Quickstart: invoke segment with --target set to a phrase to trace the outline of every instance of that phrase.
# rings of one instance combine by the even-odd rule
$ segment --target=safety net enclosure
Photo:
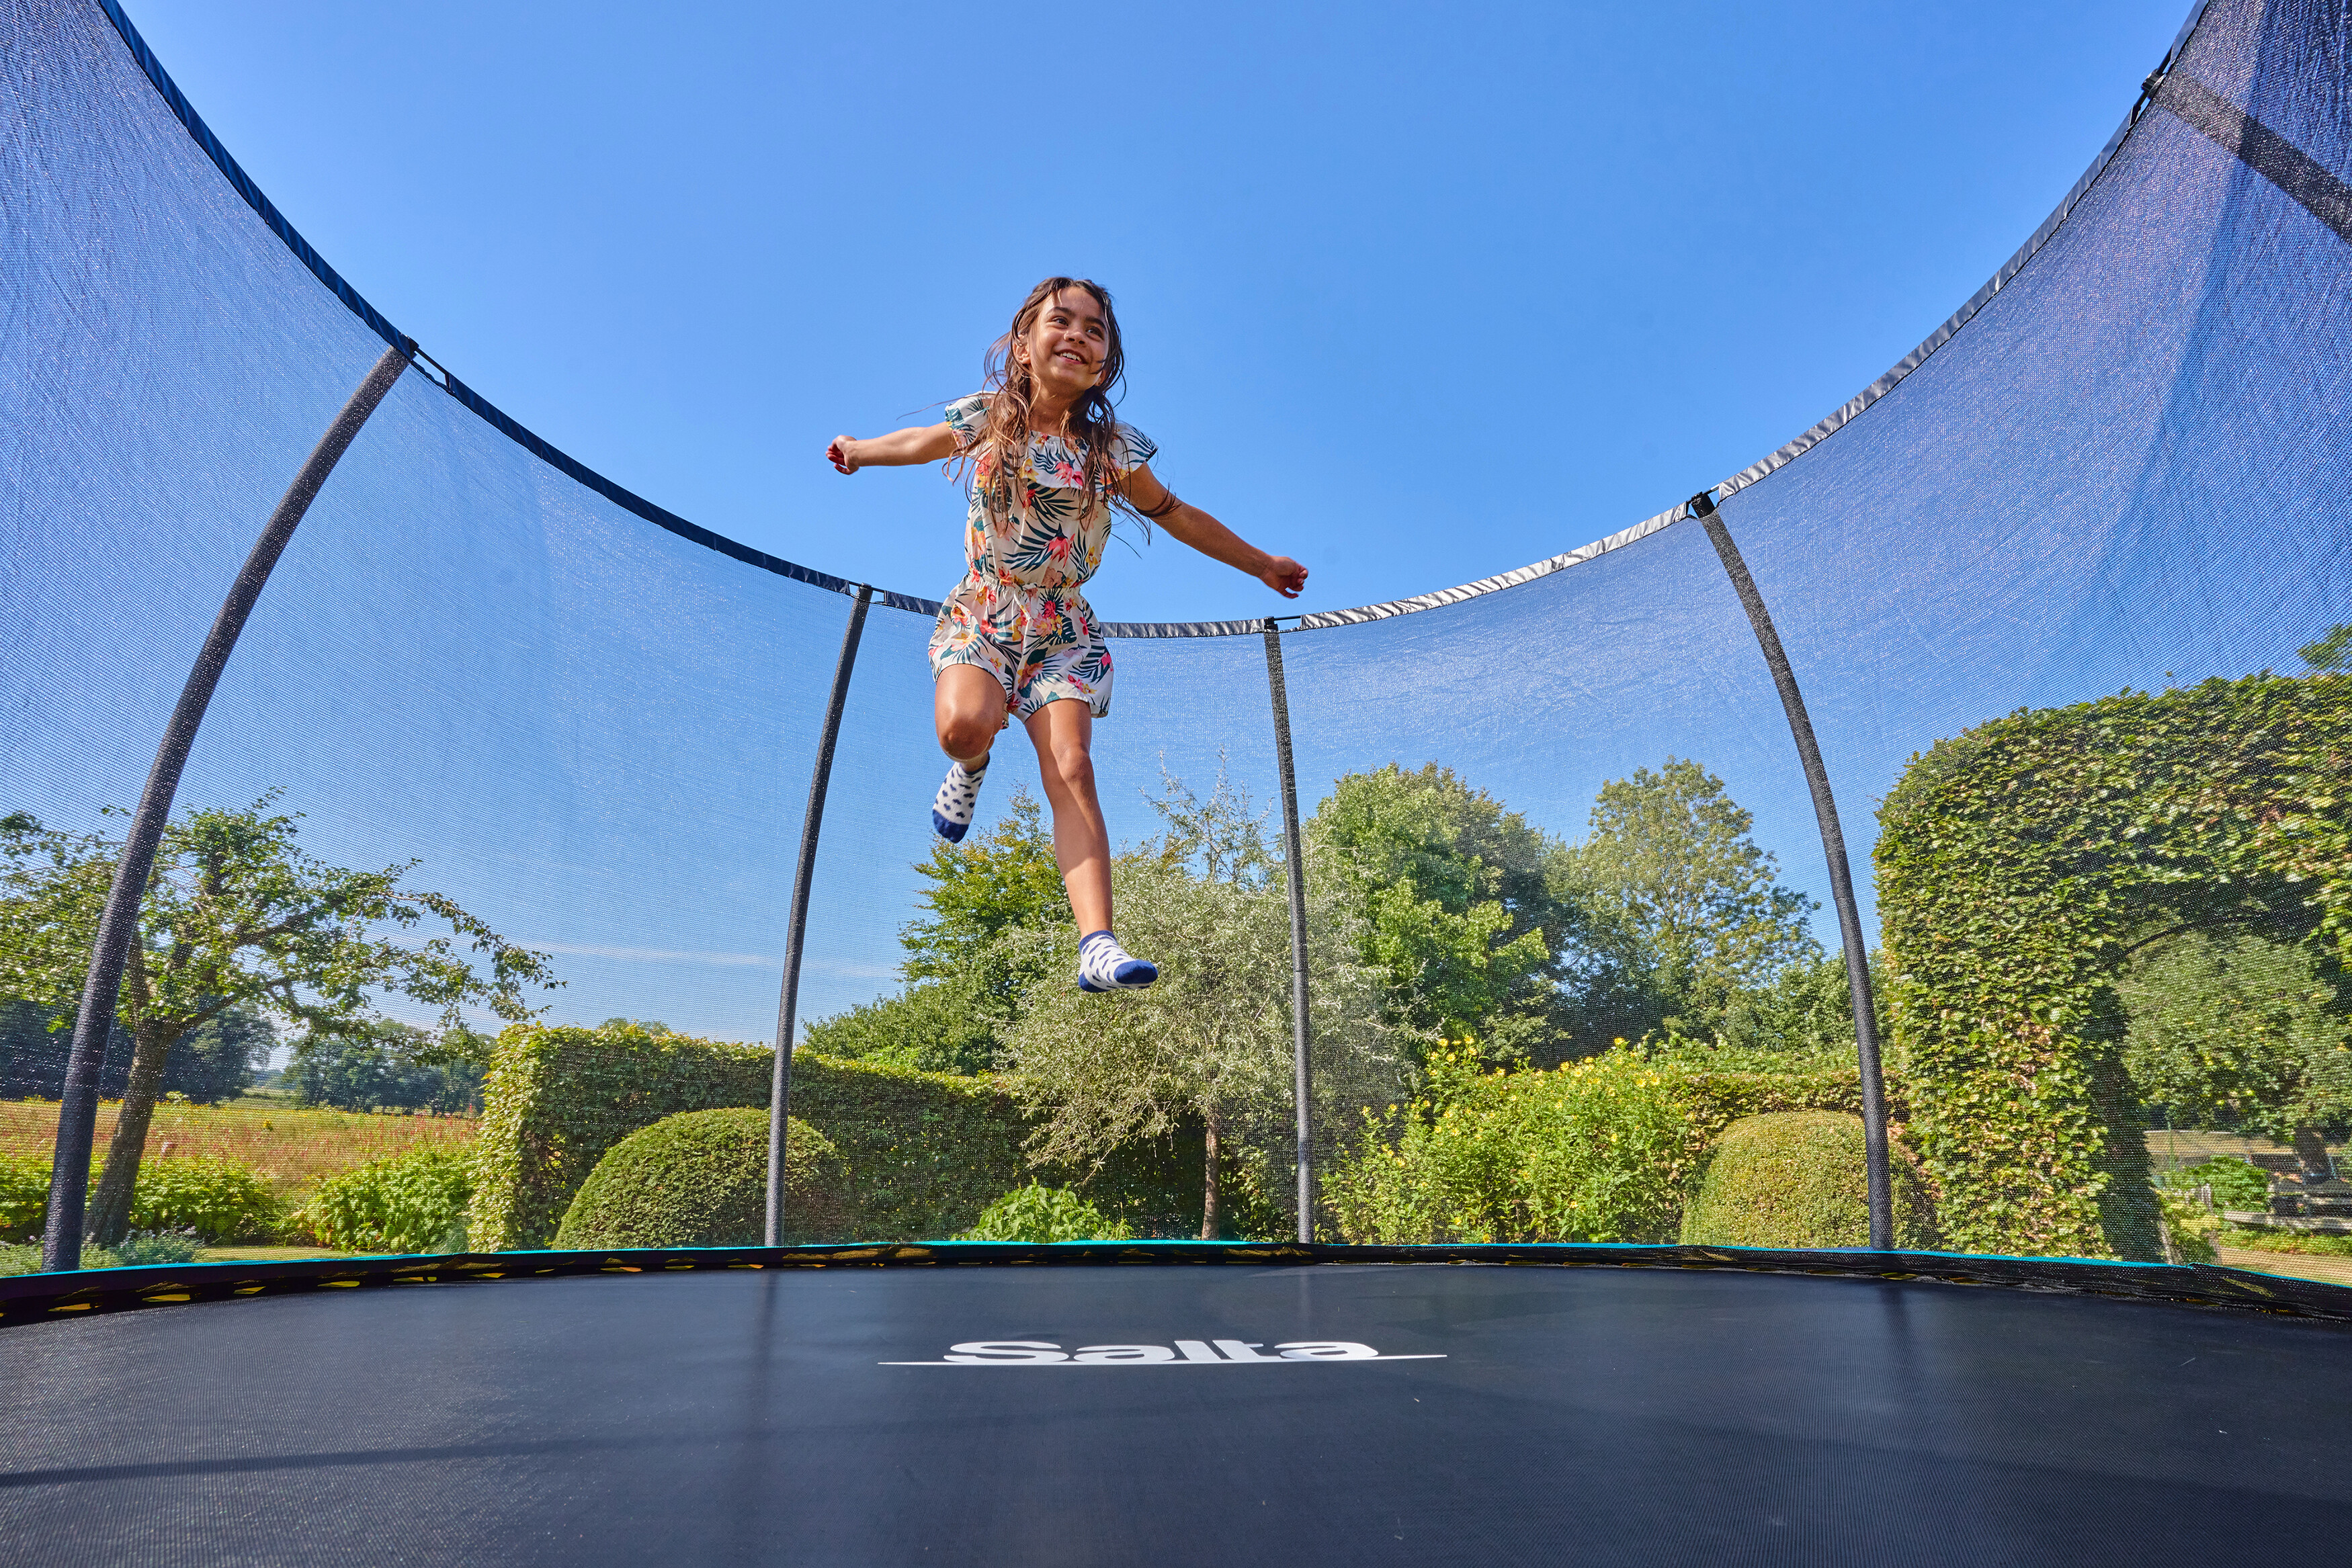
[[[0,502],[5,508],[0,1107],[7,1235],[52,1264],[181,1262],[194,1245],[297,1243],[346,1254],[1066,1238],[1882,1248],[2236,1266],[2325,1279],[2352,1236],[2334,1154],[2351,1117],[2351,580],[2344,518],[2352,235],[2345,13],[2317,0],[2218,0],[2199,9],[2097,161],[2018,255],[1927,343],[1789,446],[1649,519],[1514,574],[1394,603],[1258,622],[1110,626],[1119,685],[1095,759],[1129,932],[1176,933],[1153,991],[1080,998],[1026,748],[1009,746],[961,849],[931,839],[930,601],[752,551],[621,488],[519,426],[381,317],[244,177],[111,0],[17,0],[6,9]]]

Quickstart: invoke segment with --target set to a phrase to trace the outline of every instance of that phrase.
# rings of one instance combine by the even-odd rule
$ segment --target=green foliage
[[[2220,1217],[2179,1190],[2161,1186],[2155,1192],[2160,1218],[2179,1262],[2210,1263],[2216,1261],[2215,1241],[2223,1226]]]
[[[274,1239],[283,1213],[278,1200],[256,1171],[226,1159],[164,1157],[144,1161],[140,1170],[130,1215],[131,1228],[141,1232],[191,1231],[211,1244]]]
[[[1920,1104],[1916,1134],[1951,1242],[1969,1250],[2153,1258],[2158,1244],[2137,1093],[2124,1065],[2126,1013],[2116,989],[2134,944],[2170,925],[2207,931],[2255,928],[2280,941],[2313,940],[2340,964],[2352,939],[2352,676],[2278,677],[2264,674],[2156,695],[2130,693],[2070,707],[2025,711],[1978,727],[1916,758],[1883,807],[1876,858],[1885,944],[1896,975],[1891,1012]]]
[[[502,1034],[486,1092],[486,1109],[475,1149],[477,1189],[470,1209],[472,1247],[486,1250],[549,1246],[577,1192],[606,1151],[625,1135],[678,1112],[766,1105],[772,1058],[769,1049],[639,1032],[635,1027],[593,1030],[524,1025]],[[1033,1124],[1005,1079],[927,1073],[881,1063],[835,1061],[804,1049],[793,1056],[792,1111],[833,1143],[854,1184],[856,1207],[843,1222],[862,1240],[911,1240],[946,1237],[970,1226],[989,1202],[1032,1174],[1024,1149]],[[1197,1229],[1202,1162],[1196,1125],[1186,1124],[1166,1138],[1136,1140],[1110,1155],[1082,1184],[1093,1201],[1145,1234],[1166,1235]]]
[[[2246,1161],[2230,1156],[2215,1156],[2191,1166],[2178,1167],[2165,1176],[2165,1186],[2186,1193],[2200,1186],[2210,1186],[2216,1207],[2242,1211],[2266,1211],[2269,1203],[2270,1179],[2266,1172]]]
[[[37,1236],[44,1226],[53,1161],[46,1155],[0,1155],[0,1242]]]
[[[2295,1231],[2248,1227],[2224,1227],[2211,1239],[2220,1244],[2240,1249],[2282,1254],[2352,1257],[2352,1235]]]
[[[1112,870],[1123,942],[1160,964],[1160,978],[1148,989],[1094,996],[1076,989],[1074,932],[1033,931],[1047,978],[1031,988],[1009,1045],[1021,1094],[1040,1120],[1029,1145],[1034,1162],[1086,1170],[1134,1139],[1165,1139],[1188,1122],[1213,1142],[1203,1149],[1202,1234],[1223,1228],[1222,1182],[1230,1145],[1249,1145],[1286,1167],[1294,1065],[1291,936],[1286,892],[1250,845],[1255,834],[1245,801],[1223,784],[1209,813],[1174,783],[1160,802],[1172,831],[1160,844],[1118,856]],[[1342,879],[1307,874],[1312,1063],[1318,1113],[1336,1119],[1402,1086],[1394,1030],[1383,1018],[1379,975],[1358,961],[1359,928],[1346,904]]]
[[[1566,847],[1436,763],[1409,773],[1392,765],[1340,778],[1307,824],[1307,834],[1346,882],[1364,916],[1361,959],[1384,974],[1396,1017],[1417,1030],[1453,1035],[1473,1032],[1489,1045],[1528,1041],[1543,1024],[1556,1024],[1554,983],[1567,974],[1570,951],[1583,937],[1586,920],[1574,891],[1574,862]]]
[[[273,1239],[281,1218],[281,1207],[262,1179],[249,1168],[230,1160],[205,1158],[159,1158],[142,1163],[131,1209],[131,1226],[145,1232],[194,1232],[211,1243]],[[0,1155],[0,1240],[37,1238],[45,1225],[52,1162],[48,1155]]]
[[[195,1260],[202,1241],[192,1231],[131,1232],[111,1248],[84,1247],[79,1266],[85,1270],[183,1263]],[[41,1249],[37,1244],[0,1244],[0,1278],[42,1272]]]
[[[1024,993],[1042,977],[1043,948],[1025,936],[1038,929],[1067,928],[1070,916],[1049,833],[1035,799],[1016,789],[1003,818],[988,832],[957,845],[936,841],[929,857],[913,868],[931,884],[919,895],[926,913],[901,928],[905,975],[911,983],[901,992],[804,1025],[800,1044],[824,1054],[931,1071],[977,1075],[997,1066],[1007,1034],[1023,1012]]]
[[[2235,1126],[2292,1145],[2298,1130],[2342,1124],[2352,1115],[2352,1028],[2336,984],[2342,973],[2333,953],[2311,938],[2283,943],[2259,931],[2195,931],[2169,933],[2145,946],[2116,984],[2128,1020],[2124,1063],[2144,1099],[2167,1105],[2179,1124]]]
[[[626,1136],[605,1153],[568,1208],[554,1241],[558,1248],[595,1248],[761,1245],[764,1238],[769,1116],[763,1108],[733,1108],[677,1113]],[[854,1201],[848,1176],[833,1145],[797,1117],[788,1118],[785,1165],[785,1243],[849,1239]]]
[[[1816,965],[1822,953],[1808,926],[1812,900],[1775,882],[1777,859],[1752,841],[1753,815],[1729,799],[1723,781],[1695,761],[1669,758],[1660,770],[1638,769],[1631,778],[1605,783],[1591,816],[1591,833],[1575,852],[1575,865],[1595,923],[1596,937],[1660,1009],[1655,1025],[1665,1031],[1702,1038],[1718,1032],[1739,995],[1768,986],[1789,965]]]
[[[1133,1231],[1073,1191],[1033,1182],[1003,1195],[989,1205],[973,1226],[954,1239],[964,1240],[1041,1243],[1133,1239]]]
[[[1868,1170],[1864,1125],[1859,1117],[1832,1112],[1769,1113],[1731,1122],[1718,1137],[1697,1193],[1684,1215],[1679,1239],[1688,1244],[1803,1249],[1869,1247]],[[1907,1249],[1933,1249],[1938,1242],[1931,1205],[1907,1151],[1889,1150],[1895,1246]]]
[[[914,983],[898,995],[855,1006],[843,1013],[808,1024],[802,1033],[803,1048],[824,1055],[929,1071],[972,1075],[992,1070],[1000,1050],[998,1030],[1010,1010],[995,1008],[993,990],[968,976]]]
[[[1857,1069],[1775,1073],[1696,1070],[1618,1049],[1550,1071],[1484,1071],[1475,1047],[1455,1046],[1432,1053],[1428,1088],[1410,1104],[1369,1115],[1354,1145],[1338,1162],[1327,1188],[1345,1239],[1357,1242],[1526,1241],[1664,1241],[1675,1239],[1688,1192],[1716,1134],[1738,1118],[1771,1111],[1824,1109],[1858,1113],[1861,1098]],[[1899,1121],[1905,1111],[1900,1082],[1888,1084],[1890,1116]]]
[[[572,1199],[608,1148],[630,1133],[681,1111],[766,1104],[772,1062],[771,1050],[639,1030],[635,1025],[597,1030],[518,1023],[501,1033],[484,1088],[484,1109],[475,1147],[476,1192],[470,1209],[470,1244],[477,1251],[541,1248],[550,1244]]]
[[[425,1145],[363,1165],[323,1181],[307,1200],[299,1218],[321,1245],[361,1253],[423,1253],[460,1251],[466,1249],[467,1209],[473,1189],[471,1150]]]
[[[457,1111],[472,1108],[478,1097],[486,1065],[423,1030],[389,1019],[358,1019],[335,1030],[314,1030],[296,1042],[284,1079],[300,1104],[366,1111],[386,1108]]]

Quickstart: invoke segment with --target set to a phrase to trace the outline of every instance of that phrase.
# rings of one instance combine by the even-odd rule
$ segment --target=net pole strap
[[[775,1040],[765,1199],[765,1245],[782,1246],[792,1051],[796,1027],[797,990],[803,963],[806,921],[830,773],[858,646],[875,590],[862,583],[857,589],[835,669],[809,792],[792,894]]]
[[[1285,679],[1277,622],[1269,617],[1263,627],[1270,690],[1284,822],[1286,861],[1292,953],[1297,1218],[1297,1238],[1302,1243],[1312,1243],[1314,1191],[1309,1052],[1310,1036],[1307,945],[1302,846]]]
[[[1816,811],[1837,914],[1854,1015],[1866,1142],[1870,1247],[1886,1250],[1894,1246],[1889,1155],[1878,1031],[1867,956],[1840,819],[1809,715],[1781,642],[1759,592],[1709,493],[1702,492],[1688,502],[1692,515],[1700,518],[1750,622],[1782,701]]]
[[[100,916],[76,1020],[60,1106],[43,1245],[45,1270],[72,1270],[80,1266],[88,1184],[103,1061],[130,944],[138,937],[139,910],[184,768],[205,711],[244,626],[283,550],[341,457],[408,364],[409,344],[387,349],[331,424],[267,521],[221,607],[168,721],[129,830]]]

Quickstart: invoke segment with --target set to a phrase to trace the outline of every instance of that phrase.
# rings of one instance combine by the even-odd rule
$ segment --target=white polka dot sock
[[[1109,930],[1101,930],[1087,935],[1080,940],[1080,989],[1091,992],[1140,988],[1152,983],[1159,977],[1156,966],[1132,956],[1124,950]]]
[[[961,841],[973,820],[977,797],[990,761],[984,757],[977,768],[968,770],[962,763],[953,761],[935,798],[931,816],[935,832],[950,843]]]

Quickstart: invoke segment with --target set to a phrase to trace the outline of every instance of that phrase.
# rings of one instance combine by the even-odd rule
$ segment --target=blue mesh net
[[[2341,476],[2352,470],[2347,28],[2329,5],[2219,0],[2194,19],[2168,76],[2053,222],[1945,332],[1822,427],[1712,492],[1787,644],[1843,813],[1864,929],[1877,940],[1876,812],[1922,750],[2007,714],[2305,666],[2297,652],[2352,618]],[[301,526],[230,663],[179,789],[184,808],[251,804],[299,813],[302,848],[338,866],[399,865],[554,965],[551,1023],[654,1019],[688,1037],[758,1043],[772,1037],[802,815],[850,599],[820,571],[767,570],[678,531],[515,440],[420,363],[373,415]],[[256,529],[386,339],[237,189],[99,5],[7,0],[1,243],[13,284],[0,315],[0,499],[10,538],[0,585],[0,807],[72,831],[120,831],[100,810],[134,801],[194,651]],[[1700,521],[1679,507],[1607,549],[1498,586],[1288,625],[1282,637],[1301,809],[1310,816],[1343,776],[1438,764],[1570,843],[1604,784],[1675,758],[1700,760],[1743,807],[1833,950],[1833,885],[1773,678]],[[897,991],[931,841],[924,810],[943,765],[931,738],[923,583],[899,583],[866,621],[832,768],[797,1000],[802,1020],[830,1019]],[[1253,627],[1116,639],[1117,698],[1095,758],[1113,841],[1135,845],[1164,831],[1150,800],[1171,776],[1204,793],[1221,771],[1261,810],[1278,800],[1265,646]],[[1335,1082],[1317,1134],[1320,1165],[1361,1154],[1359,1111],[1427,1090],[1413,1069]],[[596,1150],[667,1111],[751,1103],[741,1063],[719,1088],[677,1082],[595,1123]],[[1287,1226],[1291,1171],[1280,1115],[1236,1132],[1255,1154],[1253,1224]],[[976,833],[995,829],[1016,793],[1041,794],[1034,761],[1017,739],[1002,747]],[[60,1059],[16,1020],[5,1093],[54,1093]],[[1101,1177],[1162,1228],[1185,1226],[1133,1170]],[[904,1181],[866,1137],[846,1179],[876,1193]],[[819,1128],[855,1095],[820,1073],[809,1115]],[[2189,1147],[2269,1152],[2252,1122]],[[1531,1068],[1583,1058],[1606,1040],[1541,1044]],[[965,1157],[904,1134],[905,1166]],[[1693,237],[1736,266],[1738,230],[1722,225]],[[476,1226],[477,1242],[547,1241],[539,1228]],[[2154,1229],[2108,1227],[2106,1250],[2146,1249]],[[2137,1140],[2142,1095],[2099,1138]],[[426,1025],[430,1009],[385,998],[391,1013]]]

